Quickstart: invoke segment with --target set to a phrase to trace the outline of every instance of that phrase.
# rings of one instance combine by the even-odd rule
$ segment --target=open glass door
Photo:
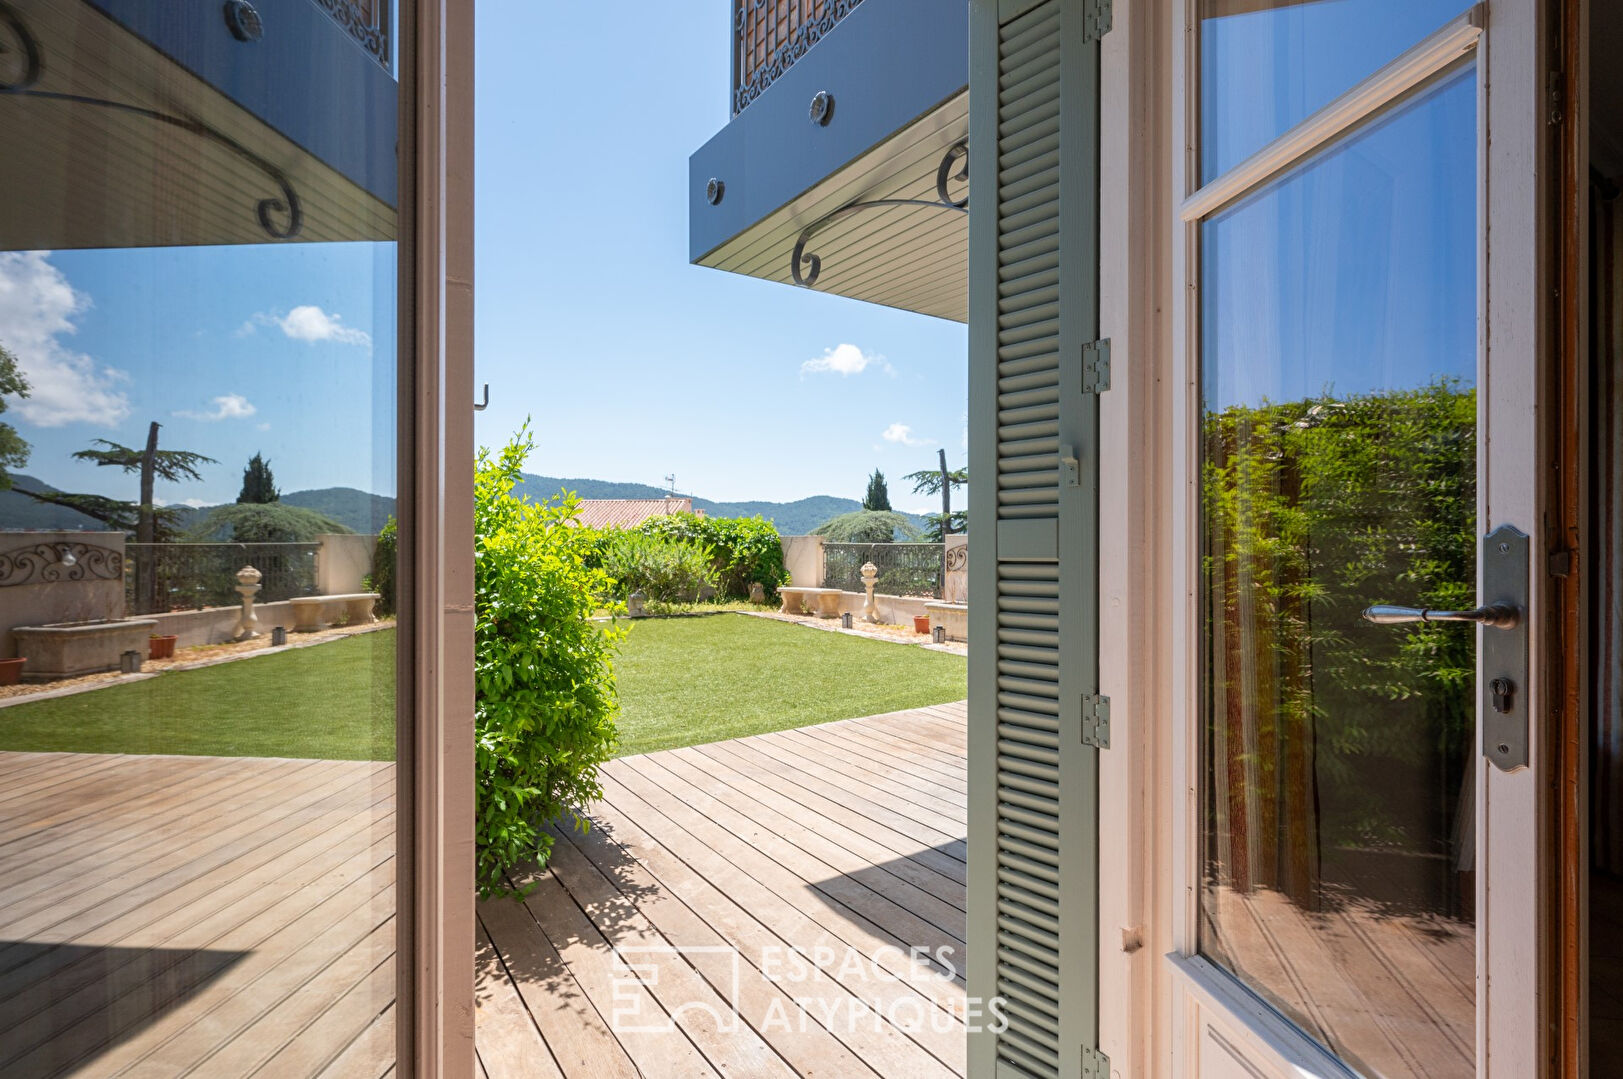
[[[1199,106],[1185,203],[1191,451],[1191,686],[1185,760],[1197,796],[1187,844],[1189,908],[1178,966],[1187,976],[1180,1075],[1285,1074],[1454,1077],[1538,1074],[1537,795],[1529,719],[1539,691],[1529,674],[1529,536],[1536,517],[1536,201],[1514,173],[1532,169],[1536,137],[1524,122],[1500,148],[1486,133],[1532,87],[1532,25],[1457,1],[1316,3],[1203,0],[1197,5]],[[1504,73],[1505,101],[1490,99],[1488,65]],[[1517,240],[1502,253],[1484,242],[1489,232]]]

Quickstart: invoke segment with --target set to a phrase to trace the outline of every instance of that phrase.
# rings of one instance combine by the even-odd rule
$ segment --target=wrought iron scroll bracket
[[[122,553],[112,549],[78,542],[67,541],[35,544],[0,552],[0,587],[94,580],[117,580],[123,576],[124,562]]]
[[[261,199],[257,203],[256,214],[259,225],[272,239],[293,239],[303,230],[303,207],[288,177],[280,168],[216,128],[195,117],[167,113],[142,106],[81,95],[33,89],[43,73],[43,61],[37,40],[11,5],[0,2],[0,33],[9,32],[10,43],[0,37],[0,54],[19,49],[22,57],[21,73],[11,82],[0,76],[0,94],[97,107],[140,117],[188,132],[229,150],[265,174],[280,189],[280,196]]]
[[[836,209],[802,230],[794,247],[791,259],[791,272],[794,284],[807,288],[814,287],[821,273],[822,261],[819,255],[806,252],[807,243],[817,234],[835,222],[858,211],[879,208],[904,206],[943,209],[967,213],[969,200],[967,192],[959,199],[952,198],[950,184],[968,182],[968,140],[961,140],[948,149],[938,167],[936,177],[937,199],[879,199],[854,201]]]

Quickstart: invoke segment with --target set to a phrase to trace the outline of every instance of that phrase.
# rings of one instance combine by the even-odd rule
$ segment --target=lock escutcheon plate
[[[1528,624],[1529,560],[1530,538],[1512,525],[1500,525],[1483,538],[1480,601],[1484,606],[1513,606],[1523,614],[1515,626],[1508,628],[1484,627],[1480,629],[1479,684],[1482,751],[1501,771],[1513,772],[1529,764]]]

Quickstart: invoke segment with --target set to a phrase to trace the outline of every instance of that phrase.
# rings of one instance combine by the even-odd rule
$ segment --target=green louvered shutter
[[[1007,1028],[970,1034],[970,1076],[1074,1078],[1103,1072],[1097,1048],[1098,749],[1088,744],[1097,712],[1098,566],[1098,367],[1098,207],[1099,33],[1103,30],[1100,0],[971,0],[970,438],[974,498],[971,531],[969,992],[973,1000],[1003,999]]]

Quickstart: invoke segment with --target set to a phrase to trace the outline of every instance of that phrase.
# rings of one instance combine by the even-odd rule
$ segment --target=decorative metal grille
[[[384,68],[392,71],[392,50],[390,37],[392,0],[317,0],[320,6],[325,10],[377,59]]]
[[[736,116],[859,4],[862,0],[734,0],[734,77],[732,111]]]
[[[29,545],[0,552],[0,587],[94,580],[117,580],[123,573],[123,558],[116,550],[80,542],[61,541]]]
[[[131,571],[125,576],[126,608],[132,614],[145,614],[239,604],[235,575],[244,565],[251,565],[262,572],[261,590],[255,598],[259,602],[272,602],[315,593],[318,543],[174,543],[144,544],[127,544],[124,558]],[[148,573],[155,575],[152,603],[142,603],[137,583]]]
[[[871,561],[879,571],[876,586],[876,593],[904,596],[940,598],[942,593],[943,545],[934,543],[824,543],[824,586],[858,592],[864,591],[860,567]]]

